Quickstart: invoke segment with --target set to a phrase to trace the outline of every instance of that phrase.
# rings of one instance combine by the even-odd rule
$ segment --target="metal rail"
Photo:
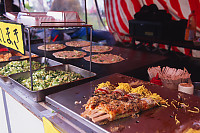
[[[63,112],[77,120],[86,126],[95,131],[98,133],[109,133],[109,132],[99,126],[88,120],[82,117],[78,114],[74,112],[66,107],[55,101],[47,96],[46,97],[46,102],[47,102],[54,106],[55,107],[56,107],[63,111]]]
[[[32,72],[32,68],[31,55],[31,47],[30,34],[30,28],[26,28],[28,32],[28,39],[29,53],[29,58],[30,66],[30,70],[31,84],[31,89],[33,92],[33,81]]]

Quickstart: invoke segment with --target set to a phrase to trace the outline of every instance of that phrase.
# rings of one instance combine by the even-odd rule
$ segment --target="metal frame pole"
[[[30,70],[31,84],[31,89],[33,92],[33,81],[32,72],[32,68],[31,55],[31,47],[30,34],[30,30],[31,29],[27,28],[28,34],[28,39],[29,53],[29,58],[30,66]]]
[[[86,5],[87,1],[88,0],[85,0],[85,23],[87,24],[88,23],[87,14],[87,3]],[[88,29],[88,27],[86,27],[86,39],[89,40]]]
[[[44,52],[45,60],[45,66],[47,64],[46,61],[46,28],[44,28],[44,42],[45,48]]]
[[[90,27],[90,73],[92,70],[92,27]]]
[[[87,24],[88,23],[87,18],[87,6],[86,2],[87,4],[86,0],[85,1],[85,23]]]
[[[45,67],[47,63],[46,60],[46,28],[42,28],[44,29],[44,42],[45,48],[44,52],[45,62]],[[40,26],[44,23],[46,22],[42,22],[41,21]],[[49,22],[48,21],[48,23],[49,23]]]

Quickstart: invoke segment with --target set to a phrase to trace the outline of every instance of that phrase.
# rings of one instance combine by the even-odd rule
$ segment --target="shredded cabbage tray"
[[[52,71],[53,70],[46,71],[45,69],[41,69],[36,71],[32,74],[33,80],[33,91],[43,90],[44,89],[54,86],[59,85],[65,83],[71,82],[83,78],[83,76],[81,76],[81,74],[73,72],[70,72],[58,70]],[[17,81],[26,87],[30,89],[31,89],[31,79],[30,77],[27,79],[21,78],[17,79]]]
[[[23,72],[30,71],[30,62],[27,60],[23,60],[25,61],[12,61],[7,64],[7,65],[0,68],[0,75],[6,76],[17,73]],[[38,63],[40,62],[32,61],[32,70],[36,70],[40,68],[44,67],[44,64]]]

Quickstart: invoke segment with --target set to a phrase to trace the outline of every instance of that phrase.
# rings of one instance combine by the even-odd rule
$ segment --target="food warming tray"
[[[32,91],[16,81],[16,79],[23,78],[21,77],[26,78],[30,77],[30,72],[26,72],[15,74],[9,76],[9,79],[11,79],[11,84],[14,86],[16,86],[20,89],[18,90],[26,94],[30,97],[35,101],[37,101],[35,102],[44,101],[45,97],[46,96],[50,94],[55,93],[59,91],[64,90],[66,89],[82,83],[83,82],[85,82],[96,75],[95,73],[91,72],[75,66],[68,64],[66,64],[64,65],[55,66],[51,67],[47,67],[46,70],[59,70],[68,71],[72,72],[72,71],[80,74],[84,77],[81,79],[66,83],[47,88],[43,90],[36,91]]]
[[[128,133],[134,132],[143,133],[149,133],[162,132],[166,133],[170,132],[182,132],[187,126],[191,126],[191,123],[195,121],[199,121],[200,117],[199,113],[185,112],[184,108],[175,109],[172,105],[168,107],[160,106],[162,107],[156,107],[139,113],[139,117],[129,117],[117,120],[110,122],[105,125],[98,125],[87,119],[82,117],[80,115],[84,110],[83,106],[92,95],[97,85],[103,82],[110,81],[112,84],[117,85],[117,83],[124,82],[130,83],[130,82],[138,80],[134,78],[120,74],[116,73],[84,84],[53,94],[46,96],[46,102],[47,102],[64,112],[85,125],[90,128],[97,132],[112,132],[112,129],[116,128],[120,126],[124,128],[117,132]],[[194,107],[200,108],[200,98],[195,96],[179,92],[175,90],[171,90],[167,88],[156,85],[151,84],[143,81],[142,84],[147,88],[153,93],[159,94],[163,98],[168,100],[169,105],[173,99],[179,101],[178,98],[182,98],[183,102],[191,107]],[[176,124],[175,118],[180,121],[180,124]],[[193,108],[191,108],[191,110],[196,110]]]
[[[58,62],[48,58],[46,58],[46,62],[48,65],[49,66],[53,66],[62,65],[62,63]],[[45,63],[45,57],[35,57],[30,59],[32,60],[30,61],[35,61],[41,63],[41,64]],[[9,81],[8,77],[6,76],[0,75],[0,79],[1,79],[5,82]],[[12,61],[5,61],[7,62],[2,62],[0,63],[0,67],[2,67],[6,65]],[[19,61],[28,60],[29,62],[29,58],[27,59],[21,59],[16,61]]]

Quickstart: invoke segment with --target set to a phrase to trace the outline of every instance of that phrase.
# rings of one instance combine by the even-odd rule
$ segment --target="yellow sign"
[[[13,49],[19,52],[24,55],[25,53],[23,35],[23,26],[22,24],[12,23],[4,22],[0,22],[0,44],[12,49]]]

